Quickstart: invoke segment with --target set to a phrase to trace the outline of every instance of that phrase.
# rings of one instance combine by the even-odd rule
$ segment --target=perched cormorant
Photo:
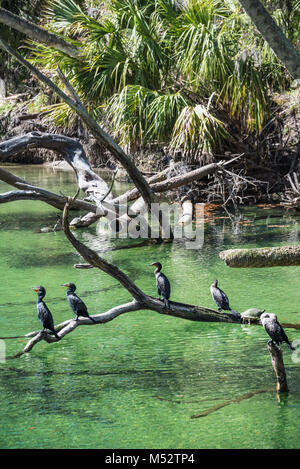
[[[260,319],[263,326],[265,330],[270,337],[272,341],[276,343],[279,346],[284,341],[291,350],[295,350],[290,343],[286,334],[279,322],[278,322],[276,314],[272,313],[263,313]]]
[[[76,288],[75,284],[71,283],[61,285],[68,288],[66,293],[67,299],[71,308],[76,315],[76,321],[78,321],[79,317],[80,316],[89,318],[92,322],[96,323],[96,322],[89,314],[87,308],[85,304],[75,293]]]
[[[218,280],[213,280],[215,281],[211,284],[210,289],[211,294],[214,301],[218,307],[218,312],[221,312],[221,310],[229,311],[235,314],[240,314],[230,308],[229,301],[227,296],[224,291],[221,290],[218,286]]]
[[[159,297],[162,296],[166,307],[167,308],[169,309],[169,300],[171,288],[170,289],[170,284],[168,279],[161,271],[162,267],[161,263],[157,262],[150,264],[150,266],[156,266],[156,271],[155,269],[154,273],[156,277],[156,285]]]
[[[50,311],[47,306],[43,300],[46,294],[46,289],[42,286],[38,286],[33,288],[38,293],[37,306],[38,317],[43,326],[43,332],[47,329],[51,331],[55,336],[58,339],[60,339],[54,328],[54,323],[52,315]]]

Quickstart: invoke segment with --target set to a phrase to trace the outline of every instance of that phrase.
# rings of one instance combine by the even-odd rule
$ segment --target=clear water
[[[278,400],[275,391],[275,378],[266,344],[268,339],[262,327],[211,323],[198,323],[157,314],[148,310],[125,314],[103,326],[81,327],[56,344],[39,343],[30,354],[0,364],[0,448],[300,448],[300,364],[294,362],[290,351],[284,346],[284,356],[290,393]],[[241,223],[231,221],[224,212],[214,212],[214,216],[206,218],[204,247],[199,250],[185,250],[180,242],[153,247],[107,251],[102,256],[118,265],[146,292],[156,295],[153,271],[147,264],[160,260],[172,286],[172,299],[179,301],[214,307],[209,290],[212,279],[217,278],[229,297],[233,308],[241,312],[250,307],[259,307],[277,313],[281,322],[300,322],[300,267],[261,269],[228,269],[218,257],[220,250],[241,245],[252,247],[299,243],[299,215],[290,215],[278,208],[268,209],[254,207],[242,209],[244,218]],[[115,305],[130,300],[128,293],[113,279],[98,270],[74,270],[73,265],[81,259],[61,233],[38,233],[41,227],[55,225],[57,210],[40,202],[23,201],[0,205],[0,336],[20,335],[41,328],[36,313],[36,295],[30,287],[41,283],[47,290],[46,302],[52,311],[56,324],[72,316],[61,284],[72,281],[77,285],[79,295],[85,300],[91,314],[103,312]],[[70,172],[56,171],[40,167],[18,167],[11,170],[35,184],[68,194],[75,193],[74,175]],[[230,399],[261,388],[271,390],[238,403],[233,403],[201,419],[191,419],[191,416]],[[84,231],[77,231],[77,236],[92,247],[105,250],[109,243],[96,237],[94,226]],[[11,355],[22,349],[26,342],[22,339],[5,341],[7,354]],[[291,341],[300,337],[296,329],[286,329]],[[11,190],[6,184],[0,183],[0,192]],[[125,188],[121,185],[115,188],[120,192]]]

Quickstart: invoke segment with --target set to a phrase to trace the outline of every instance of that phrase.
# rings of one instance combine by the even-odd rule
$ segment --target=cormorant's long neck
[[[43,293],[38,293],[37,302],[38,303],[42,302],[45,296],[45,294]]]
[[[156,274],[154,275],[158,275],[160,272],[162,267],[157,267],[154,273]]]
[[[70,295],[74,294],[75,290],[71,288],[68,288],[66,293],[68,297],[68,295]]]

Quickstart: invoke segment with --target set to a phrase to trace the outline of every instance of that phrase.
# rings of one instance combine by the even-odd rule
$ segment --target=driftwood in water
[[[287,383],[286,374],[284,365],[282,352],[280,348],[277,346],[271,341],[269,341],[268,344],[268,349],[270,353],[272,365],[276,375],[277,380],[276,391],[279,392],[287,392],[289,391]]]
[[[284,266],[300,266],[300,246],[293,245],[291,246],[285,246],[265,248],[243,249],[232,249],[220,252],[219,257],[224,260],[227,266],[235,268],[245,268],[247,267],[254,268]]]

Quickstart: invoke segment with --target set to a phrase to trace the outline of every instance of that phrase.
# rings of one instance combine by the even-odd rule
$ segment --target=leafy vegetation
[[[272,51],[256,31],[236,1],[200,0],[177,1],[173,0],[121,0],[101,1],[49,0],[45,12],[45,22],[49,28],[80,44],[82,52],[79,60],[68,57],[62,53],[39,44],[30,43],[31,59],[35,64],[54,71],[58,64],[90,111],[104,124],[121,144],[133,148],[148,144],[166,144],[170,150],[201,156],[202,152],[212,152],[231,144],[234,139],[245,139],[250,134],[258,136],[270,118],[272,110],[271,94],[280,91],[289,84],[289,77]],[[296,40],[297,17],[294,9],[271,8],[274,18],[292,40]],[[53,104],[53,116],[60,125],[69,125],[73,113],[61,102]]]

